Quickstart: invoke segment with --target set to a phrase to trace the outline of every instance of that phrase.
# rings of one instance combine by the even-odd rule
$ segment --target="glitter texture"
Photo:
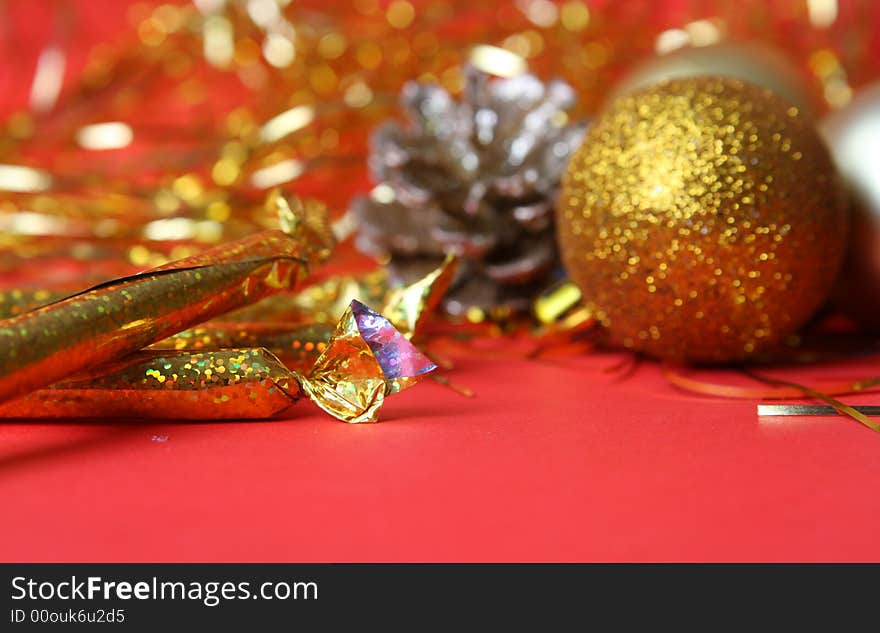
[[[794,108],[766,90],[732,79],[707,77],[671,81],[615,101],[591,129],[568,168],[558,206],[559,234],[566,269],[582,290],[586,303],[606,329],[610,343],[675,361],[722,362],[746,358],[778,343],[798,329],[824,301],[840,264],[848,225],[838,183],[828,152],[810,123]]]
[[[436,367],[384,318],[355,300],[344,314],[311,371],[307,375],[292,370],[270,352],[262,348],[230,349],[207,352],[143,351],[103,367],[101,371],[80,375],[0,405],[0,418],[133,418],[209,420],[240,419],[263,419],[282,415],[304,394],[334,418],[351,423],[375,422],[385,397],[415,384]]]
[[[99,376],[80,377],[32,392],[23,397],[0,405],[0,417],[29,418],[63,418],[210,419],[214,420],[267,418],[285,410],[295,402],[298,389],[287,368],[276,358],[263,349],[237,349],[205,353],[179,352],[140,352],[111,367],[109,373]],[[293,382],[292,396],[288,392],[289,384]]]
[[[301,323],[289,324],[222,322],[213,322],[181,332],[152,345],[150,349],[163,350],[171,349],[179,351],[209,351],[221,349],[248,347],[264,347],[283,360],[288,366],[299,367],[308,367],[326,347],[327,342],[333,331],[333,326],[324,323],[306,324]]]
[[[0,340],[4,353],[0,358],[0,402],[88,370],[93,370],[177,332],[270,295],[299,285],[308,273],[309,265],[326,259],[333,243],[321,226],[326,223],[326,214],[305,214],[302,209],[292,208],[282,196],[272,195],[269,200],[287,225],[288,232],[265,231],[141,274],[114,280],[16,317],[0,320]]]
[[[335,277],[291,295],[277,295],[248,308],[247,316],[255,321],[213,321],[179,333],[152,345],[151,350],[173,349],[180,351],[206,351],[226,348],[263,347],[282,359],[289,368],[308,369],[326,348],[335,327],[324,319],[339,319],[348,307],[337,307],[344,297],[352,295],[362,302],[373,298],[381,298],[381,312],[403,337],[411,340],[428,316],[434,313],[436,306],[447,290],[456,270],[457,260],[450,255],[441,266],[413,284],[389,289],[386,275],[367,274],[362,280],[346,276]],[[310,316],[304,307],[304,303],[314,311]],[[259,313],[268,304],[268,315]],[[269,322],[256,321],[260,316],[268,318]]]
[[[434,364],[393,327],[387,319],[354,300],[340,320],[326,348],[307,375],[301,376],[294,371],[302,390],[320,407],[332,415],[351,423],[376,421],[376,412],[382,406],[385,397],[410,387],[435,368]]]

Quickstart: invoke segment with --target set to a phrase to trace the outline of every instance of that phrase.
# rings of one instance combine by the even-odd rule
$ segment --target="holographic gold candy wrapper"
[[[87,370],[92,370],[175,333],[276,292],[295,287],[306,277],[310,265],[327,257],[332,243],[324,218],[298,205],[291,206],[280,195],[272,195],[269,203],[278,206],[284,231],[267,231],[137,275],[112,281],[22,315],[0,321],[0,337],[3,353],[0,357],[0,402]]]
[[[82,376],[33,392],[0,406],[0,417],[29,418],[108,417],[206,420],[270,418],[282,414],[304,394],[335,418],[351,423],[374,422],[385,397],[414,384],[436,367],[383,317],[354,300],[341,319],[321,355],[311,370],[304,374],[289,369],[275,356],[263,348],[230,349],[211,352],[142,351],[112,366],[107,374]]]
[[[398,316],[391,322],[404,333],[410,329],[401,320],[401,316],[406,314],[403,320],[416,318],[419,313],[432,312],[449,288],[458,270],[459,259],[449,254],[439,266],[420,279],[408,285],[393,285],[386,268],[382,267],[362,274],[347,274],[334,276],[307,286],[294,294],[283,294],[271,297],[257,305],[245,307],[230,314],[226,320],[245,323],[256,322],[289,323],[295,322],[324,323],[333,326],[353,299],[371,305],[383,306],[380,311],[388,317],[391,308]]]
[[[412,386],[425,374],[437,366],[418,351],[389,321],[357,301],[352,301],[350,308],[343,316],[327,346],[311,370],[300,383],[303,392],[328,413],[349,422],[366,422],[375,421],[377,411],[382,405],[385,397]]]
[[[5,319],[23,314],[54,301],[67,297],[70,293],[39,288],[41,289],[10,289],[0,290],[0,319]]]
[[[199,352],[248,347],[261,347],[280,358],[287,364],[297,368],[310,365],[326,347],[328,341],[334,330],[334,326],[324,323],[307,324],[243,323],[219,321],[199,326],[174,335],[152,345],[149,349],[159,351],[167,350]]]
[[[292,367],[309,366],[325,348],[334,330],[333,326],[321,318],[313,322],[306,321],[306,307],[315,314],[332,315],[336,320],[344,311],[337,308],[342,298],[351,293],[347,300],[366,301],[360,294],[367,292],[374,300],[378,294],[376,283],[367,283],[348,276],[335,278],[316,286],[308,288],[293,296],[278,295],[271,301],[277,309],[286,300],[290,316],[301,320],[290,322],[249,323],[226,321],[211,322],[176,334],[151,346],[151,349],[165,349],[199,351],[246,347],[264,347]],[[436,269],[415,283],[398,288],[383,288],[380,313],[387,318],[402,335],[410,339],[415,335],[426,316],[432,314],[449,287],[457,268],[457,260],[450,256]],[[247,309],[257,314],[266,301]],[[373,273],[364,277],[375,281],[377,275]]]
[[[235,311],[224,317],[224,321],[246,324],[259,323],[288,324],[322,324],[331,329],[353,299],[372,305],[383,305],[389,289],[389,280],[387,272],[383,267],[363,274],[345,274],[335,275],[307,286],[295,294],[280,294],[267,298],[256,305],[250,305]]]
[[[441,265],[421,279],[409,285],[391,289],[386,294],[382,312],[390,321],[393,325],[410,338],[416,333],[423,316],[433,312],[449,289],[458,268],[458,259],[448,254]]]

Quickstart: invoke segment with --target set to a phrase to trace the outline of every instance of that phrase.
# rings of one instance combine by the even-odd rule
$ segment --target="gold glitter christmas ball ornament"
[[[796,108],[765,89],[730,78],[702,77],[673,80],[615,100],[595,122],[567,168],[558,205],[558,232],[564,264],[596,318],[606,327],[609,342],[663,359],[692,362],[725,362],[748,358],[779,343],[803,325],[826,298],[838,270],[845,245],[847,222],[844,199],[829,153],[814,128]]]

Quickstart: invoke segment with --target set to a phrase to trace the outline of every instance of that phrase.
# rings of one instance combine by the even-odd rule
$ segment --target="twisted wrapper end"
[[[440,266],[418,281],[391,291],[385,301],[381,311],[389,320],[407,339],[411,339],[416,332],[422,318],[434,312],[440,302],[447,293],[454,279],[458,266],[458,260],[454,255],[448,254]]]
[[[327,260],[332,252],[336,242],[326,204],[314,199],[302,199],[296,196],[287,196],[276,188],[267,195],[265,207],[268,212],[278,217],[280,227],[283,232],[301,242],[305,259],[311,264],[321,263]]]
[[[325,350],[307,375],[296,375],[303,392],[326,412],[347,423],[370,423],[375,421],[386,396],[399,392],[418,382],[423,376],[436,368],[435,364],[417,349],[385,318],[354,299],[342,317]]]

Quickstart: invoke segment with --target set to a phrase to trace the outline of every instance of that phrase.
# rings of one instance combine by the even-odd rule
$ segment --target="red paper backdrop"
[[[628,376],[607,371],[622,359],[612,353],[538,361],[517,360],[503,346],[458,357],[454,380],[477,393],[471,400],[429,381],[388,401],[381,425],[351,426],[334,422],[307,403],[299,403],[289,420],[255,423],[0,423],[0,496],[4,519],[0,528],[0,561],[607,561],[880,560],[880,500],[872,486],[880,452],[880,436],[845,418],[758,419],[754,402],[704,398],[678,392],[664,381],[657,365],[646,361]],[[123,2],[80,2],[79,42],[119,36],[125,18]],[[868,362],[777,372],[795,380],[847,380],[871,375],[876,369]],[[6,58],[15,50],[24,73],[35,56],[46,24],[32,22],[7,45]],[[22,91],[5,73],[0,82],[8,107]],[[862,395],[849,403],[877,403],[877,396]],[[727,373],[711,376],[719,381],[736,379]]]

